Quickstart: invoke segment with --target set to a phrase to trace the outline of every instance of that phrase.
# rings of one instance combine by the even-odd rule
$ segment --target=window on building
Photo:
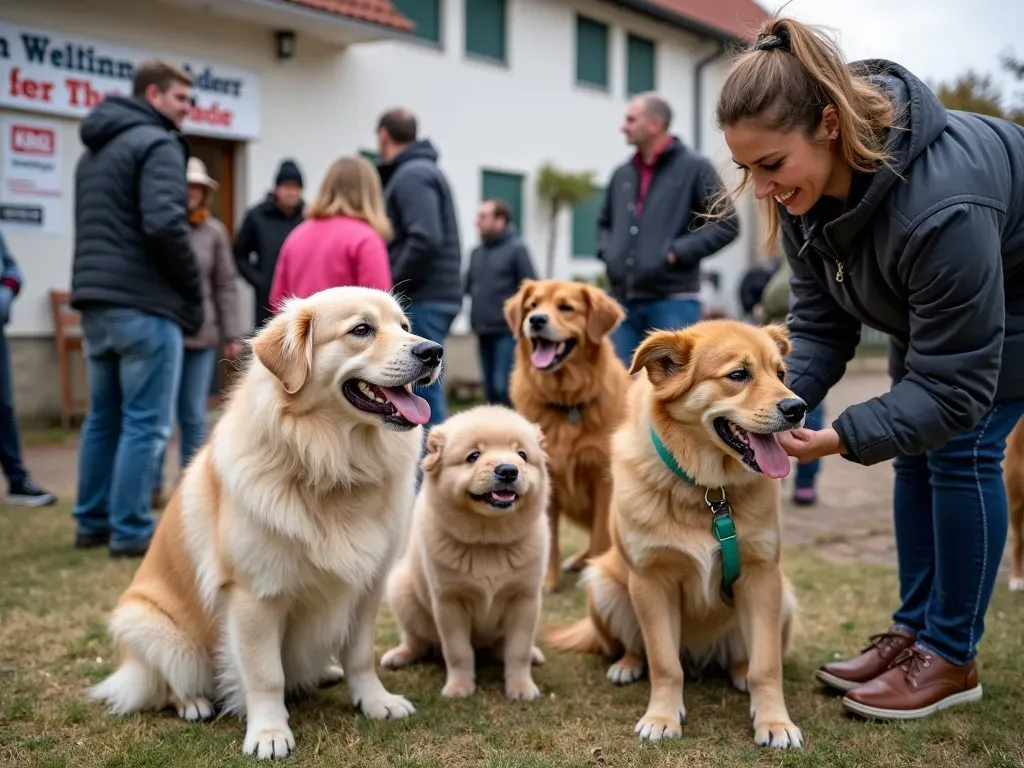
[[[590,197],[574,207],[572,218],[572,245],[574,258],[596,258],[597,244],[597,222],[603,200],[604,190],[600,188],[596,188]]]
[[[576,19],[576,79],[578,83],[607,89],[609,85],[609,28],[606,24],[578,15]]]
[[[481,200],[494,197],[503,199],[508,203],[511,211],[512,222],[522,233],[523,227],[523,175],[496,171],[483,170],[482,175],[482,182],[481,187],[482,193]]]
[[[627,40],[627,94],[632,95],[643,92],[655,90],[655,58],[656,48],[655,41],[629,33]]]
[[[506,59],[506,0],[465,0],[465,45],[466,53],[504,63]]]
[[[392,0],[396,9],[415,24],[414,34],[419,39],[430,42],[440,44],[441,40],[441,0]]]

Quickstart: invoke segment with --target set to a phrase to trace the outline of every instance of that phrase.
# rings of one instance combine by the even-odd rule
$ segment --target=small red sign
[[[53,130],[15,124],[12,125],[11,146],[13,152],[25,155],[44,156],[51,156],[55,155],[56,138]]]

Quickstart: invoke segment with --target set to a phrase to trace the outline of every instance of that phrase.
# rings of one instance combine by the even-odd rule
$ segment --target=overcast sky
[[[784,13],[803,22],[832,28],[848,60],[875,57],[897,61],[926,81],[948,81],[969,68],[990,73],[1002,84],[1008,97],[1021,90],[999,71],[998,55],[1012,50],[1018,58],[1024,58],[1024,0],[845,0],[790,0]],[[757,0],[771,12],[786,4],[786,0]]]

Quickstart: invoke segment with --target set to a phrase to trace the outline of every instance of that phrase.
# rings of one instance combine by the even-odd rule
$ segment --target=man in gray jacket
[[[508,203],[502,199],[488,198],[480,205],[476,222],[482,241],[472,252],[465,280],[465,292],[471,299],[470,323],[477,340],[486,401],[490,403],[511,406],[509,395],[509,382],[514,357],[515,339],[504,317],[503,308],[504,301],[516,293],[523,279],[535,279],[536,273],[528,251],[511,220],[511,212]]]
[[[665,100],[651,92],[634,97],[628,105],[622,129],[629,144],[637,149],[633,157],[615,170],[608,185],[598,220],[598,257],[605,262],[612,293],[627,311],[627,318],[612,335],[617,354],[628,366],[637,345],[650,328],[681,328],[700,320],[700,263],[735,240],[739,233],[739,223],[734,209],[728,208],[728,215],[708,220],[699,214],[710,212],[724,185],[708,159],[683,145],[678,138],[668,133],[673,113]]]

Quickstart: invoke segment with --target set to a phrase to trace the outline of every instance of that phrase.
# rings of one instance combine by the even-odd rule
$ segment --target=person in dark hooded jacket
[[[280,163],[275,179],[274,189],[268,193],[265,199],[248,210],[244,218],[235,242],[234,251],[238,271],[253,288],[255,297],[254,323],[257,330],[273,313],[270,307],[270,292],[276,266],[282,245],[290,233],[304,220],[303,177],[297,164],[292,160],[285,160]]]
[[[892,387],[887,393],[846,409],[827,428],[779,433],[777,448],[804,462],[835,453],[864,466],[895,459],[894,511],[901,603],[891,626],[860,656],[820,668],[818,679],[845,692],[844,707],[862,716],[897,719],[924,717],[942,708],[982,698],[975,659],[1007,534],[1007,502],[1001,471],[1006,439],[1024,411],[1024,127],[996,118],[945,109],[926,85],[900,65],[881,59],[846,64],[837,46],[823,34],[787,18],[766,21],[755,45],[735,62],[720,93],[717,116],[734,159],[767,206],[769,243],[779,234],[791,271],[789,387],[813,409],[840,379],[857,346],[862,324],[889,334]]]
[[[155,461],[170,436],[172,413],[182,362],[183,336],[197,333],[204,321],[202,279],[191,246],[187,216],[186,145],[178,132],[189,111],[191,76],[173,64],[153,60],[140,65],[135,72],[132,97],[107,97],[83,120],[80,131],[85,150],[75,171],[75,247],[72,272],[71,303],[81,314],[88,373],[90,403],[82,434],[77,498],[73,512],[77,522],[77,547],[109,546],[111,556],[141,556],[147,549],[155,525],[149,507]]]

